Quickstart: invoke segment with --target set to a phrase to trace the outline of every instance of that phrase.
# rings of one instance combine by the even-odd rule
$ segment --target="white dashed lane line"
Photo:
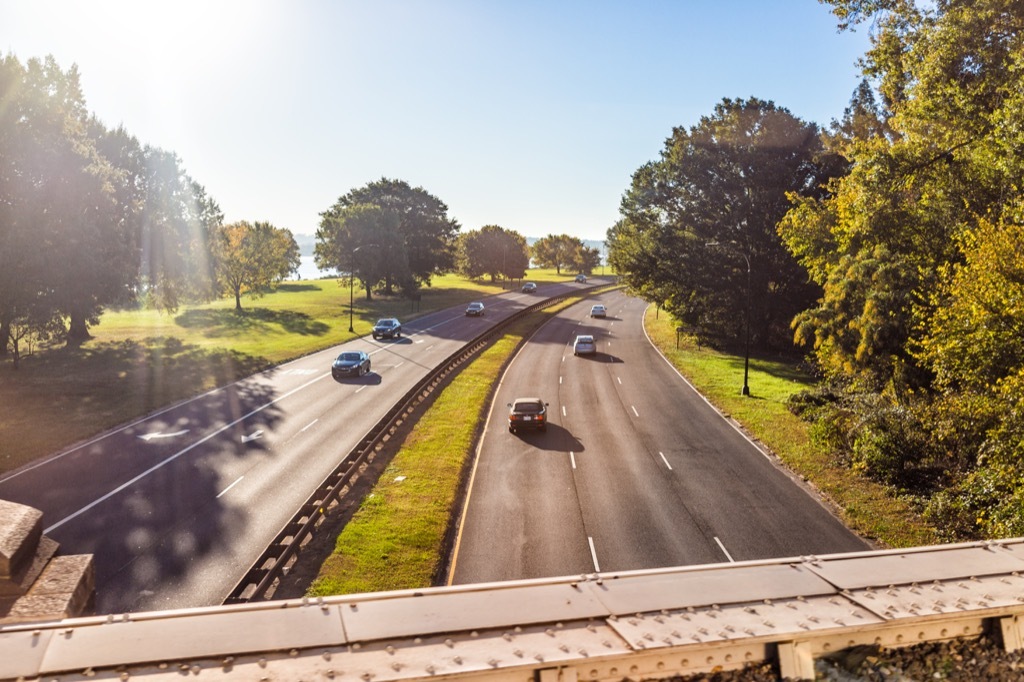
[[[672,471],[672,467],[663,453],[659,451],[659,455],[668,469]]]

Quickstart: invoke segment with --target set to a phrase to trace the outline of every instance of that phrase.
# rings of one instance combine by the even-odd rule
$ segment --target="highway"
[[[0,478],[0,498],[41,509],[45,534],[60,542],[62,554],[94,554],[98,613],[104,614],[218,605],[304,501],[387,410],[429,370],[497,320],[549,296],[590,288],[590,284],[543,284],[535,295],[513,291],[483,299],[488,307],[484,317],[465,317],[462,308],[437,312],[406,322],[401,339],[374,341],[368,336],[310,355],[157,412]],[[331,362],[342,350],[363,349],[371,355],[372,372],[364,377],[335,381],[330,374]]]
[[[449,578],[452,585],[796,556],[867,550],[869,545],[842,525],[796,478],[781,468],[710,405],[673,369],[647,339],[641,320],[646,304],[614,290],[566,309],[540,329],[511,363],[498,389],[475,462]],[[549,402],[550,423],[546,432],[508,432],[506,404],[520,396],[537,396]],[[597,356],[573,356],[572,341],[577,334],[595,334]],[[608,307],[607,319],[589,317],[590,305],[599,301]]]

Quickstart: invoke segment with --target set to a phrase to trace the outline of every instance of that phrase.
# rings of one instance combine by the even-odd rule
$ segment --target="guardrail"
[[[1024,647],[1024,539],[1004,541],[603,574],[180,610],[0,626],[0,678],[120,679],[180,680],[184,677],[280,680],[345,679],[379,682],[437,679],[536,682],[616,682],[706,673],[770,661],[783,678],[813,679],[815,657],[862,644],[897,646],[998,632],[1008,650]]]
[[[516,312],[487,329],[440,363],[425,377],[399,399],[395,404],[341,461],[331,474],[319,485],[248,570],[224,600],[224,604],[235,604],[272,598],[274,591],[285,573],[296,561],[301,547],[325,521],[329,509],[351,486],[363,467],[383,448],[385,443],[422,403],[430,397],[435,389],[467,361],[485,347],[511,324],[525,316],[578,293],[573,292],[547,299]]]

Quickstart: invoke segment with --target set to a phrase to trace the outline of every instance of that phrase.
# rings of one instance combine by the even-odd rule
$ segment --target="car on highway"
[[[484,316],[485,307],[482,302],[470,302],[465,311],[465,316]]]
[[[535,429],[541,431],[547,431],[547,409],[548,403],[536,397],[520,397],[509,403],[508,426],[510,432],[515,433],[521,429]]]
[[[591,318],[605,318],[607,315],[607,308],[603,305],[597,304],[592,306],[590,313]]]
[[[580,283],[586,283],[587,279],[586,275],[582,274],[577,274],[575,277],[575,282]]]
[[[401,337],[402,327],[398,319],[394,318],[382,318],[377,321],[372,330],[372,336],[374,340],[385,338],[396,339]]]
[[[334,361],[332,365],[332,376],[336,379],[353,376],[359,377],[369,373],[371,369],[371,360],[368,354],[362,351],[347,351],[341,353]]]
[[[528,282],[522,285],[522,293],[534,293],[537,289],[537,284],[533,282]]]
[[[574,355],[591,355],[596,353],[596,342],[594,336],[590,335],[578,335],[575,339],[573,346]]]

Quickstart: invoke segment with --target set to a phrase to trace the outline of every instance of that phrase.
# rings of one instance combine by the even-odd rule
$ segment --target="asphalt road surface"
[[[0,479],[0,498],[29,505],[43,511],[44,532],[60,543],[62,554],[94,553],[99,614],[218,605],[310,494],[386,412],[408,390],[432,368],[494,322],[545,297],[593,287],[589,284],[547,284],[532,295],[514,291],[483,299],[487,307],[484,317],[466,317],[462,308],[438,312],[407,322],[401,339],[376,341],[366,337],[304,357],[129,423]],[[335,381],[330,374],[331,362],[341,351],[363,349],[371,355],[372,372],[364,377]]]
[[[647,339],[641,320],[646,304],[615,290],[566,309],[537,332],[514,359],[499,386],[477,456],[449,580],[453,585],[866,550],[871,547],[840,523],[809,491],[714,409],[673,369]],[[546,432],[508,432],[507,403],[520,396],[538,396],[548,402],[550,422]],[[595,356],[573,356],[572,342],[577,334],[595,334],[598,352]],[[601,301],[609,308],[606,319],[589,317],[590,305]]]

